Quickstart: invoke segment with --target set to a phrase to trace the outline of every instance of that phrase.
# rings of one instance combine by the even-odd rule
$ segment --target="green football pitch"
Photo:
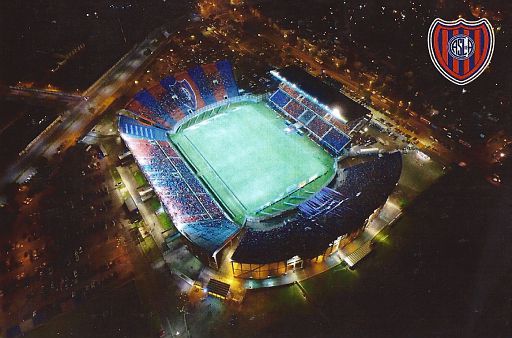
[[[236,221],[243,221],[246,216],[251,217],[267,216],[293,208],[299,203],[328,184],[334,173],[334,159],[322,148],[306,136],[302,136],[294,132],[286,132],[286,121],[264,103],[249,103],[245,102],[232,105],[209,118],[180,130],[170,137],[172,141],[196,171],[198,175],[216,196]]]

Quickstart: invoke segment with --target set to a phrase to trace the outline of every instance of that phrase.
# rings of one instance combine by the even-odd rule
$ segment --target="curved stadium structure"
[[[369,120],[368,110],[295,66],[271,72],[279,84],[271,95],[240,95],[231,65],[227,60],[212,64],[199,66],[162,79],[159,84],[139,92],[120,114],[119,127],[121,135],[178,230],[186,240],[192,252],[213,268],[219,269],[225,261],[235,277],[260,279],[284,274],[288,271],[322,260],[350,242],[367,224],[385,202],[394,189],[400,177],[402,163],[401,154],[396,152],[345,160],[352,135],[360,130]]]

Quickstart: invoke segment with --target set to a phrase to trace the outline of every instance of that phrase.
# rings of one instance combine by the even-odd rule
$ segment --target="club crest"
[[[428,34],[428,47],[430,56],[435,66],[445,78],[458,85],[465,85],[476,79],[486,68],[489,64],[491,60],[494,48],[495,39],[493,29],[488,20],[484,18],[476,21],[469,21],[461,18],[454,21],[446,21],[438,18],[433,21],[430,27]]]
[[[167,88],[170,99],[177,103],[179,107],[185,111],[191,110],[195,110],[197,107],[197,101],[194,90],[190,84],[186,79],[178,80],[174,78],[169,78],[165,86]]]
[[[178,101],[183,105],[189,109],[195,110],[197,107],[197,102],[196,97],[194,91],[191,86],[187,80],[183,79],[184,80],[178,81],[178,89],[176,93],[178,97]]]

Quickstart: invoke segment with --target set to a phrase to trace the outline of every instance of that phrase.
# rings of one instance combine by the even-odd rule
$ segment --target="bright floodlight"
[[[336,107],[332,109],[332,112],[335,117],[339,119],[341,119],[341,113],[339,108]]]

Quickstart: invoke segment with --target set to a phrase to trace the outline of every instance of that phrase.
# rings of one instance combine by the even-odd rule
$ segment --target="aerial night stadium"
[[[68,1],[54,0],[47,3],[6,2],[1,5],[2,34],[0,88],[1,99],[0,134],[0,337],[470,337],[512,337],[512,248],[512,65],[509,51],[512,41],[512,4],[494,0],[465,0],[424,2],[389,0],[384,2],[317,0],[292,1],[226,0]]]

